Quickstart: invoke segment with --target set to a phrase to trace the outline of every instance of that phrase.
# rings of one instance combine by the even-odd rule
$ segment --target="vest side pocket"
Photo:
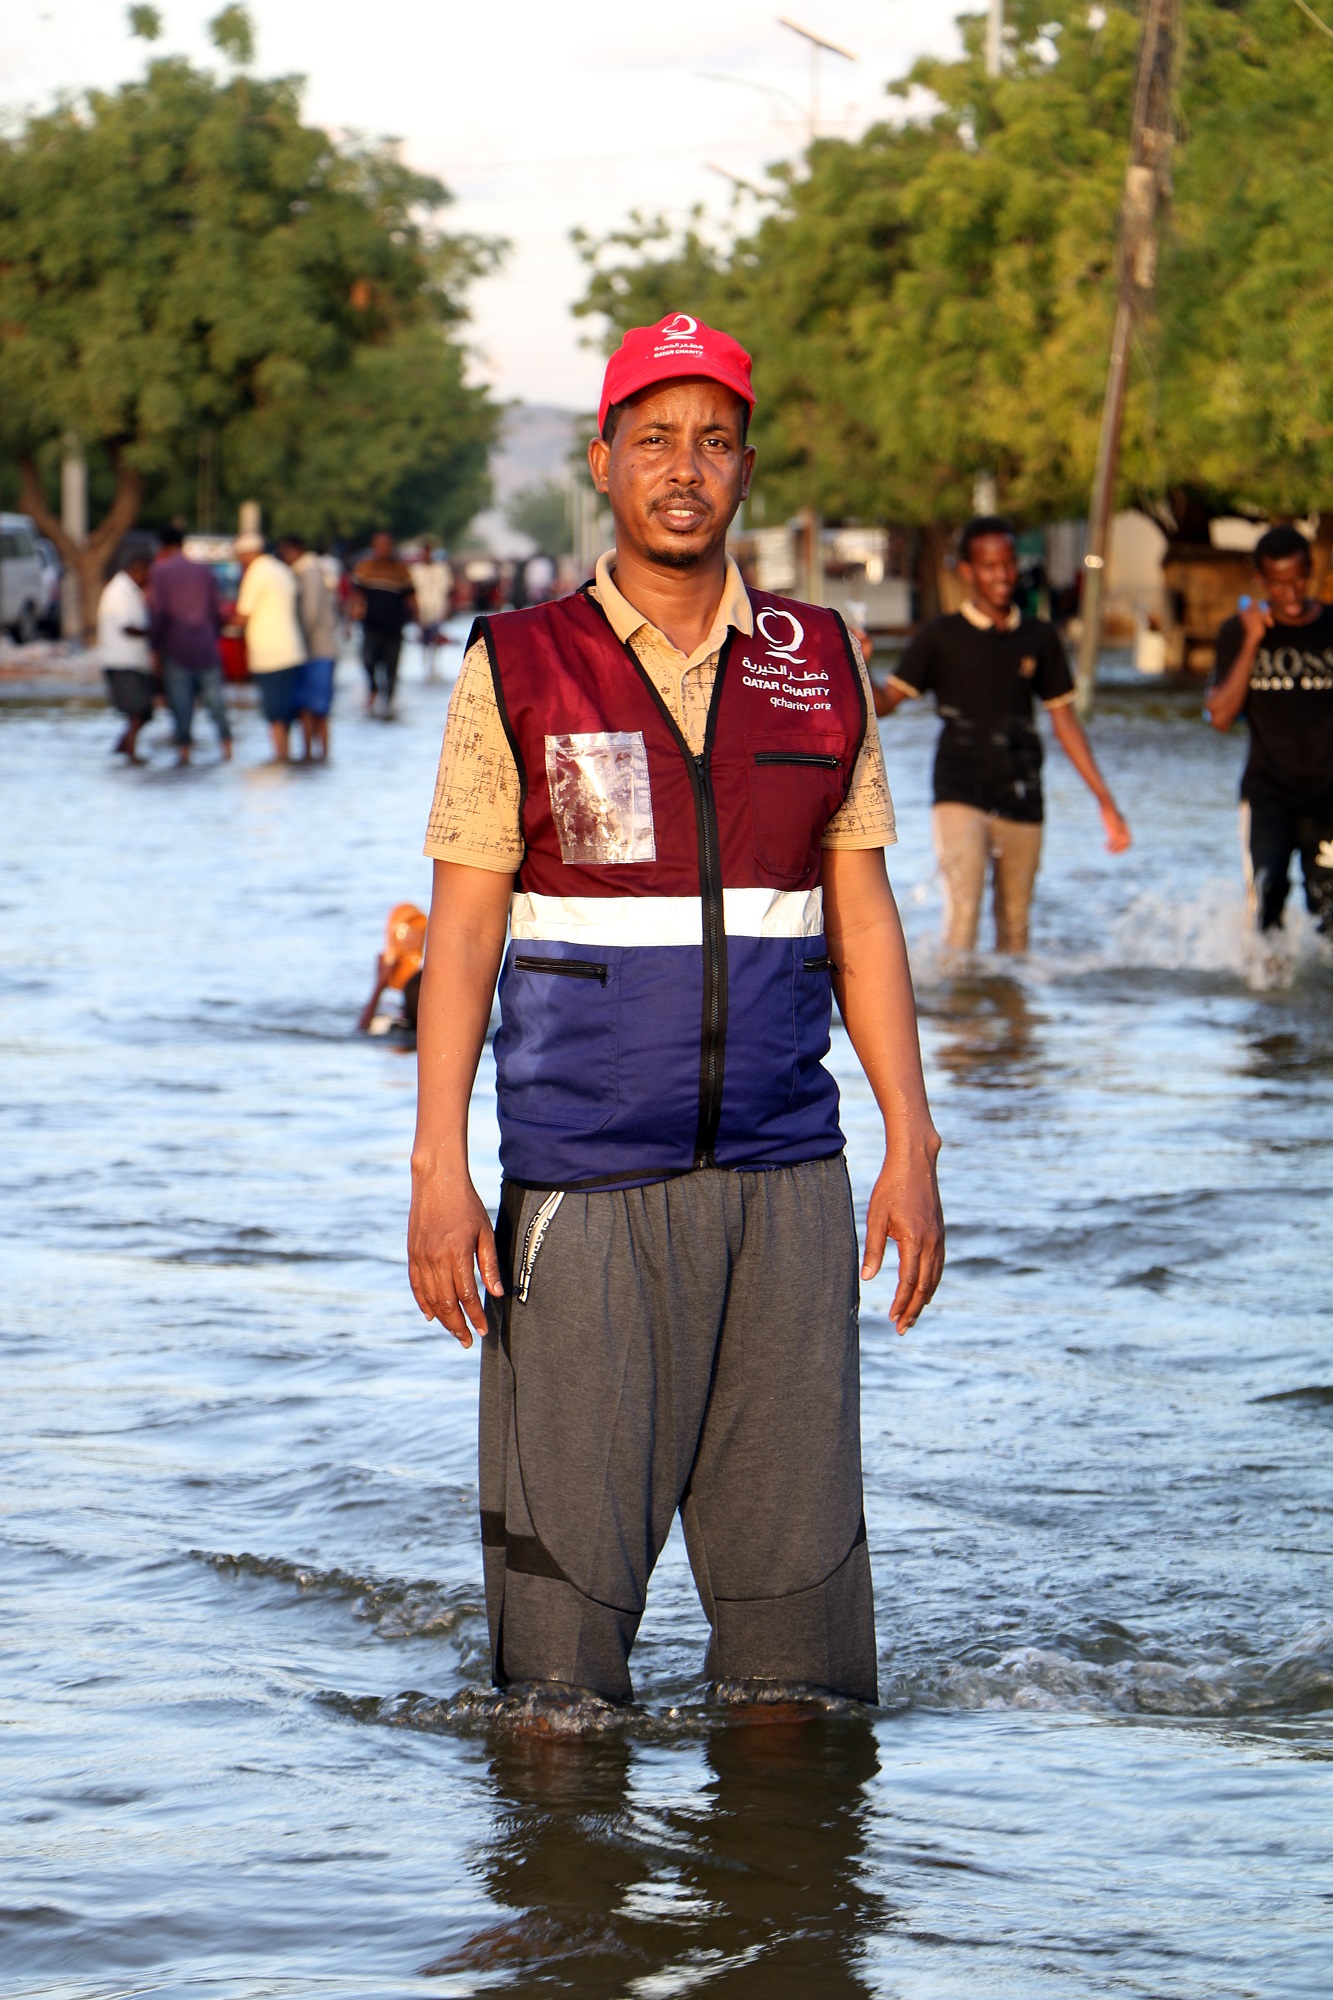
[[[501,1021],[494,1044],[501,1119],[545,1128],[570,1138],[603,1130],[615,1117],[617,1105],[621,1008],[621,948],[585,947],[525,940],[510,944],[500,982]]]

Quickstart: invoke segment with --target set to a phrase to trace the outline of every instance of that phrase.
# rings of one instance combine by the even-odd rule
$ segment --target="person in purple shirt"
[[[190,761],[193,717],[196,702],[206,707],[216,726],[222,759],[232,756],[232,733],[223,700],[220,657],[217,643],[222,621],[217,582],[210,568],[184,555],[180,528],[169,526],[161,531],[162,554],[153,566],[148,590],[151,645],[160,658],[165,691],[175,721],[178,762],[183,765]]]

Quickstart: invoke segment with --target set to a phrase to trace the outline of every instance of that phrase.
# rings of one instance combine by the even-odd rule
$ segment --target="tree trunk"
[[[954,537],[954,530],[945,524],[933,523],[918,530],[917,577],[923,621],[956,610],[962,599],[962,592],[956,569],[951,562]]]
[[[85,645],[93,642],[96,632],[98,602],[107,571],[118,545],[136,521],[143,495],[143,475],[126,464],[120,450],[111,452],[116,476],[116,493],[106,515],[81,546],[70,537],[59,518],[46,503],[34,459],[28,455],[19,459],[22,508],[36,523],[41,533],[53,542],[67,568],[75,575],[79,588],[81,628]]]
[[[1333,585],[1333,512],[1323,511],[1318,514],[1313,559],[1313,571],[1312,590],[1316,597],[1325,598]]]

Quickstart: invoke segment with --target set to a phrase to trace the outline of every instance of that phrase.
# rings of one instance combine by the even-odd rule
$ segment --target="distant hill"
[[[494,505],[474,519],[464,538],[466,545],[485,548],[499,557],[530,553],[532,544],[509,528],[504,515],[506,504],[519,489],[542,481],[563,478],[572,451],[594,422],[571,410],[548,405],[518,403],[507,408],[490,467],[494,490]]]

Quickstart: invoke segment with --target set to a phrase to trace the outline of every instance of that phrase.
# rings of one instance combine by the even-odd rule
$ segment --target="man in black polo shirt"
[[[945,940],[951,951],[974,950],[988,869],[993,869],[997,951],[1016,954],[1027,949],[1029,908],[1043,839],[1042,746],[1034,718],[1034,695],[1049,712],[1056,738],[1099,803],[1109,851],[1122,853],[1131,839],[1073,709],[1074,688],[1063,646],[1051,624],[1022,616],[1013,599],[1019,576],[1013,527],[998,516],[970,520],[959,540],[959,572],[968,595],[960,611],[931,621],[915,636],[886,685],[875,689],[877,713],[890,714],[902,701],[933,693],[944,724],[935,757],[933,835],[945,889]]]
[[[1283,526],[1268,531],[1256,545],[1255,563],[1265,598],[1260,603],[1242,599],[1242,610],[1223,624],[1218,636],[1214,677],[1205,704],[1212,726],[1225,732],[1242,712],[1250,728],[1250,749],[1241,781],[1242,842],[1252,911],[1263,932],[1282,926],[1292,852],[1300,853],[1307,905],[1321,933],[1333,935],[1333,607],[1309,597],[1312,552],[1298,530]]]

